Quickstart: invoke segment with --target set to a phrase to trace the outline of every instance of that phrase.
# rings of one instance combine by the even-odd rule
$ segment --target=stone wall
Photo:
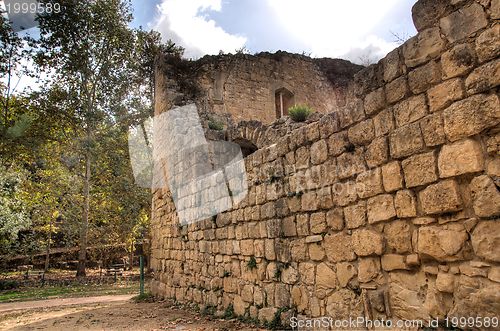
[[[208,56],[196,61],[179,60],[167,57],[160,60],[158,67],[160,79],[167,80],[160,90],[167,91],[174,100],[169,102],[169,106],[190,100],[196,103],[201,113],[214,115],[224,122],[227,116],[234,122],[245,120],[257,120],[267,124],[276,120],[275,92],[283,87],[294,95],[294,103],[307,105],[320,113],[332,112],[345,102],[346,86],[354,74],[362,68],[347,61],[335,59],[312,59],[306,56],[281,52],[275,54],[263,53],[255,55],[242,54],[230,55]]]
[[[500,304],[500,107],[498,95],[500,59],[500,1],[437,1],[419,0],[413,8],[414,23],[419,33],[377,63],[360,71],[349,85],[344,105],[310,123],[292,125],[289,120],[252,129],[251,135],[275,134],[275,139],[261,139],[260,149],[245,158],[250,193],[238,206],[211,219],[182,227],[178,225],[175,209],[167,189],[155,190],[153,199],[152,244],[153,292],[157,295],[213,307],[220,313],[232,306],[235,314],[268,321],[281,316],[285,325],[291,314],[311,317],[328,316],[338,319],[362,316],[372,319],[419,319],[427,321],[433,318],[500,316]]]

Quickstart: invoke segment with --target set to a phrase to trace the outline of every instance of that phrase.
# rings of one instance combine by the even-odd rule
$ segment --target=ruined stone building
[[[341,60],[311,58],[281,52],[274,54],[208,56],[196,61],[166,58],[159,62],[156,74],[156,115],[166,112],[175,106],[196,103],[207,139],[235,142],[242,147],[248,183],[248,195],[231,209],[197,223],[181,226],[168,187],[155,189],[153,198],[151,266],[154,274],[152,290],[155,295],[209,307],[220,314],[229,312],[264,322],[287,325],[291,315],[313,317],[328,316],[337,320],[362,316],[368,319],[397,319],[429,321],[436,318],[500,316],[500,106],[499,101],[500,67],[500,0],[420,0],[413,6],[412,15],[418,33],[376,64],[363,68]],[[306,104],[316,111],[306,122],[296,123],[288,118],[286,111],[292,104]],[[224,130],[209,130],[209,121],[221,121]]]

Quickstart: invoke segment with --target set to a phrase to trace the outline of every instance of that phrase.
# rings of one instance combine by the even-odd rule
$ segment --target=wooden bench
[[[122,276],[124,271],[124,265],[122,264],[116,264],[106,268],[106,276],[113,276],[116,283],[117,277],[118,276]]]

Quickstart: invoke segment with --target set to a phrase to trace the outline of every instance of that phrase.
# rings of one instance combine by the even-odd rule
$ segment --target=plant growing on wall
[[[218,131],[222,131],[224,129],[224,125],[223,123],[212,118],[210,118],[208,122],[208,125],[209,129]]]
[[[310,107],[303,105],[294,105],[288,109],[288,113],[291,119],[296,122],[304,122],[310,115],[313,111]]]

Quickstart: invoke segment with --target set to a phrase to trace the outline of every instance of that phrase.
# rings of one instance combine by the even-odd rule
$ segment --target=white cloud
[[[221,0],[164,0],[158,7],[159,14],[152,25],[152,28],[162,33],[164,40],[171,39],[178,44],[186,48],[185,56],[190,57],[198,57],[207,54],[218,54],[220,50],[227,52],[232,52],[243,47],[247,40],[244,36],[233,35],[226,32],[212,20],[203,15],[203,10],[220,11],[222,7]]]
[[[322,57],[347,57],[351,60],[358,62],[356,57],[365,52],[372,52],[373,60],[379,59],[398,45],[386,41],[374,35],[370,32],[398,1],[396,0],[356,0],[348,1],[314,0],[305,1],[297,0],[267,0],[274,10],[278,18],[285,28],[309,46],[313,56]]]

